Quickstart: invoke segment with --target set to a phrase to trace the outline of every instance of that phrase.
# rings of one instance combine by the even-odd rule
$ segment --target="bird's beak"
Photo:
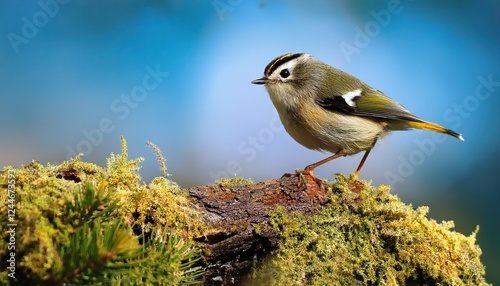
[[[266,84],[270,81],[269,80],[267,77],[263,77],[259,79],[257,79],[252,81],[251,83],[256,84]]]

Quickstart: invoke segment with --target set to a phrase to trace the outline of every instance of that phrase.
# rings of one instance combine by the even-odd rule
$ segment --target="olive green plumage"
[[[308,166],[306,170],[311,171],[316,167],[330,160],[341,156],[352,155],[362,151],[369,151],[379,138],[391,131],[413,128],[435,131],[448,134],[462,140],[464,139],[460,134],[434,123],[428,122],[414,115],[399,103],[353,76],[326,64],[307,54],[284,54],[270,62],[265,68],[264,77],[253,81],[254,84],[265,84],[266,88],[286,130],[297,142],[308,148],[318,150],[331,152],[335,154],[329,158]],[[356,172],[358,174],[367,155],[366,154]]]

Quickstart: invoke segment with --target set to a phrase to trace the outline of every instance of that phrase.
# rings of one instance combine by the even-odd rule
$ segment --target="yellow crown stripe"
[[[302,55],[302,53],[295,53],[297,54],[288,53],[276,58],[267,65],[265,69],[264,74],[265,77],[269,77],[279,66]]]

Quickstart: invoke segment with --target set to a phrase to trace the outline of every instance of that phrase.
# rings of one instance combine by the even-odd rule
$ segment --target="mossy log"
[[[242,178],[224,179],[212,185],[182,189],[168,178],[164,159],[156,146],[149,144],[158,156],[163,176],[144,184],[138,173],[142,159],[128,159],[126,142],[122,137],[122,154],[110,154],[106,168],[80,161],[80,156],[56,166],[34,162],[20,168],[6,167],[0,172],[0,187],[15,190],[15,203],[0,205],[0,210],[7,215],[8,208],[15,209],[16,233],[16,277],[12,278],[6,265],[10,232],[4,231],[0,240],[0,253],[3,269],[0,273],[0,285],[36,285],[75,284],[79,281],[113,281],[133,285],[135,280],[147,285],[196,284],[204,271],[204,285],[486,285],[484,267],[479,259],[481,251],[475,240],[478,229],[468,236],[453,231],[453,222],[437,222],[427,217],[428,207],[412,208],[390,193],[389,186],[372,187],[370,183],[355,177],[338,174],[332,183],[324,183],[321,188],[311,176],[287,177],[254,184]],[[116,266],[105,262],[119,253],[113,247],[134,246],[135,251],[126,251],[128,258],[116,257],[116,262],[128,272],[116,272]],[[90,217],[94,227],[80,228],[78,222],[88,222]],[[0,192],[1,201],[8,202],[10,192]],[[5,226],[12,222],[0,215],[0,223]],[[90,260],[88,245],[95,245],[92,251],[96,256]],[[121,227],[119,232],[108,225],[112,222]],[[80,266],[83,257],[87,262]]]
[[[426,218],[428,207],[413,208],[403,203],[395,196],[390,194],[387,186],[373,187],[367,182],[339,174],[333,184],[324,184],[322,188],[309,176],[281,178],[244,186],[225,184],[185,188],[208,229],[203,236],[195,238],[204,248],[205,269],[204,285],[439,285],[487,285],[484,279],[485,270],[479,259],[482,250],[475,244],[475,232],[468,237],[451,230],[453,222],[438,222]]]
[[[270,180],[247,186],[214,184],[214,186],[199,186],[186,189],[195,204],[195,208],[201,211],[203,220],[209,227],[210,231],[203,236],[195,239],[204,245],[206,266],[205,279],[205,285],[240,285],[241,281],[257,262],[263,259],[268,253],[277,248],[280,232],[270,228],[262,227],[269,224],[270,213],[279,205],[284,207],[289,213],[298,212],[311,215],[319,213],[321,205],[328,202],[328,197],[325,192],[324,188],[320,188],[310,176],[304,176],[305,181],[301,181],[296,177],[285,177],[278,179]]]

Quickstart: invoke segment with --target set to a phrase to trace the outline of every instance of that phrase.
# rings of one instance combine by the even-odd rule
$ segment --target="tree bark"
[[[195,207],[201,211],[202,218],[211,231],[207,235],[195,239],[204,246],[205,266],[204,285],[239,285],[242,279],[247,276],[255,262],[260,261],[276,247],[280,236],[280,232],[258,227],[266,225],[269,219],[269,212],[279,205],[283,206],[288,212],[300,212],[306,214],[317,214],[321,205],[327,203],[328,199],[323,188],[309,175],[303,175],[270,180],[247,186],[224,187],[220,186],[202,186],[192,187],[187,189]]]

